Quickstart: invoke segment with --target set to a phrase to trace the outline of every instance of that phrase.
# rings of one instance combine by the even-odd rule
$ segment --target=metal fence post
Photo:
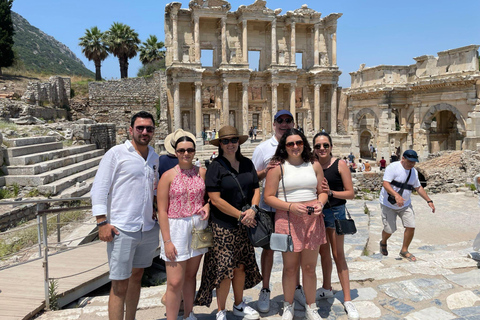
[[[47,214],[43,212],[42,217],[43,232],[44,250],[44,257],[43,261],[44,275],[45,298],[45,300],[46,310],[50,310],[49,291],[49,280],[48,259],[48,242],[47,237],[48,239],[47,222]]]
[[[39,214],[38,215],[39,209],[39,203],[37,203],[36,206],[37,227],[38,244],[39,248],[39,256],[41,259],[42,255],[42,246],[41,229],[41,222]]]
[[[60,230],[60,213],[58,213],[57,216],[57,243],[60,243],[61,239]]]

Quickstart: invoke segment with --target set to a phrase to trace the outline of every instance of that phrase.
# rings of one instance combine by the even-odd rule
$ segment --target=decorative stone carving
[[[272,10],[266,7],[266,1],[264,0],[254,0],[256,1],[252,4],[247,6],[243,5],[241,5],[238,9],[238,11],[242,13],[247,12],[261,12],[265,14],[277,14]]]
[[[224,0],[191,0],[189,4],[190,9],[197,9],[195,8],[203,9],[207,8],[209,9],[223,11],[229,11],[231,8],[231,4],[228,2]]]

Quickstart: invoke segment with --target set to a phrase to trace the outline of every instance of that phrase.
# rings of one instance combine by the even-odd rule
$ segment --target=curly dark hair
[[[283,135],[280,140],[275,153],[273,157],[272,156],[272,161],[277,161],[283,164],[288,157],[288,153],[286,151],[286,141],[288,137],[292,135],[296,135],[300,136],[303,142],[303,150],[301,156],[304,162],[308,162],[313,163],[315,159],[310,146],[304,134],[297,129],[293,128],[287,130]]]

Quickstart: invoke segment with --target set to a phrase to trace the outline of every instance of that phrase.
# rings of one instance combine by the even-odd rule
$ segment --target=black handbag
[[[335,226],[336,234],[339,235],[352,235],[356,233],[357,231],[354,220],[352,219],[350,214],[347,208],[345,206],[345,208],[347,215],[347,219],[339,219],[335,218]]]
[[[412,170],[410,169],[408,176],[406,180],[402,185],[398,193],[399,193],[401,197],[405,188],[405,186],[409,180],[411,175]],[[388,194],[387,201],[393,205],[396,204],[396,201],[394,196],[390,194]],[[397,181],[393,180],[392,183]]]
[[[270,240],[271,235],[273,232],[274,228],[272,220],[269,214],[266,210],[259,208],[257,213],[255,214],[256,226],[251,228],[247,228],[247,234],[251,242],[254,247],[268,247]],[[244,205],[242,212],[250,208],[250,204],[246,204],[246,197],[238,180],[235,175],[231,172],[225,163],[220,159],[217,160],[224,166],[237,184],[240,190],[242,197]]]

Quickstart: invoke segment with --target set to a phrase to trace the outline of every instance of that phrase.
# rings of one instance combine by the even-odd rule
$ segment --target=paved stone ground
[[[378,244],[382,228],[379,201],[370,201],[356,200],[348,202],[348,207],[356,222],[358,233],[352,236],[346,236],[345,245],[350,272],[352,297],[362,319],[394,320],[399,319],[415,320],[480,319],[480,254],[472,251],[473,240],[480,229],[479,209],[476,198],[469,197],[461,193],[432,195],[437,211],[433,214],[420,196],[413,196],[413,203],[416,214],[417,232],[409,250],[419,259],[414,263],[398,257],[403,237],[403,229],[401,225],[388,242],[389,256],[384,258],[379,252]],[[107,296],[84,299],[83,307],[46,313],[37,318],[42,320],[59,319],[75,319],[88,320],[105,319],[107,315]],[[165,319],[165,309],[159,301],[165,290],[165,286],[142,288],[142,295],[136,319]],[[272,297],[271,311],[267,314],[261,314],[262,318],[272,320],[281,319],[283,298],[281,284],[282,264],[281,255],[276,252],[273,272],[271,281]],[[334,269],[333,275],[335,298],[317,301],[320,315],[323,319],[340,320],[348,318],[342,306],[343,294]],[[194,311],[199,319],[215,319],[215,300],[210,308],[195,307]],[[255,308],[260,285],[247,291],[244,296],[248,304]],[[296,307],[295,320],[304,319],[304,310],[300,307]],[[320,262],[317,268],[317,288],[321,286],[322,276]],[[232,310],[232,294],[229,295],[227,310]],[[237,318],[229,311],[227,318],[233,320]],[[364,214],[365,205],[370,210],[370,215]],[[257,251],[257,261],[261,251]]]

